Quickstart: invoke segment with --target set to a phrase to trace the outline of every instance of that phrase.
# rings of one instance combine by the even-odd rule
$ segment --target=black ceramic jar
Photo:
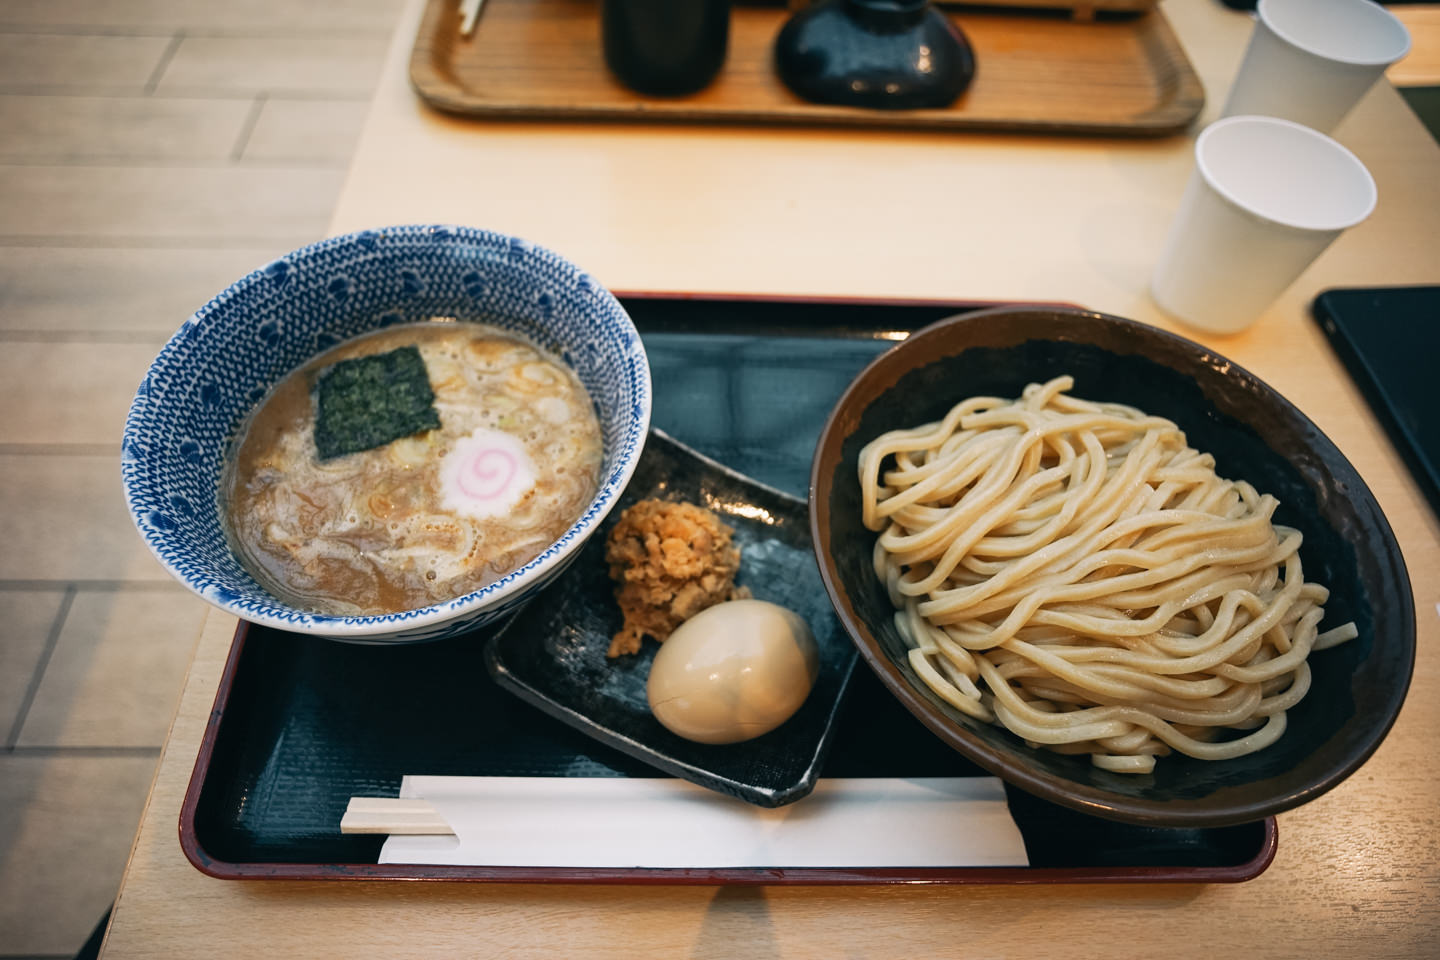
[[[974,52],[957,27],[927,0],[830,0],[802,9],[785,26],[776,40],[775,65],[783,81],[799,96],[815,102],[887,109],[935,108],[949,106],[969,84],[975,73]]]
[[[602,0],[601,20],[603,49],[607,66],[623,84],[642,93],[663,96],[677,96],[695,92],[706,86],[718,72],[726,59],[731,0]]]

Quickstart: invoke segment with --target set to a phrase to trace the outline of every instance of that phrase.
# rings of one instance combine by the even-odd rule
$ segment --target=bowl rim
[[[208,603],[243,620],[289,632],[341,640],[386,643],[429,639],[407,635],[505,607],[520,595],[548,582],[564,568],[614,508],[638,465],[649,431],[653,401],[653,383],[644,344],[628,312],[608,288],[592,281],[591,291],[623,321],[621,329],[629,334],[631,350],[621,365],[632,372],[636,388],[635,423],[626,429],[629,447],[621,450],[612,474],[601,477],[599,488],[580,516],[544,552],[499,579],[459,597],[407,611],[363,616],[338,616],[306,612],[288,606],[256,583],[266,606],[290,612],[280,613],[253,609],[254,597],[222,595],[191,578],[164,555],[141,521],[146,505],[138,503],[135,482],[147,474],[135,474],[130,467],[137,461],[124,453],[138,440],[144,387],[196,324],[203,323],[241,293],[265,281],[267,271],[278,262],[356,247],[373,254],[367,247],[386,236],[425,237],[460,246],[518,243],[529,253],[577,277],[588,278],[589,274],[574,262],[544,246],[502,232],[454,224],[404,224],[363,229],[326,238],[283,253],[231,283],[195,311],[168,339],[148,366],[126,416],[122,442],[122,484],[127,512],[149,552],[175,580]]]
[[[911,714],[954,750],[994,775],[1041,798],[1092,816],[1149,826],[1187,828],[1218,827],[1255,821],[1307,803],[1341,783],[1369,759],[1395,724],[1410,684],[1416,655],[1414,602],[1407,567],[1388,521],[1373,494],[1343,452],[1301,410],[1259,377],[1204,345],[1149,324],[1091,310],[1059,306],[1002,306],[960,314],[936,321],[883,352],[858,373],[834,405],[817,440],[810,474],[809,497],[812,544],[823,581],[837,616],[873,672]],[[851,603],[830,552],[829,478],[835,474],[842,445],[859,427],[860,413],[852,410],[854,399],[875,377],[924,365],[897,361],[958,326],[995,317],[1038,314],[1115,324],[1140,336],[1166,341],[1254,385],[1294,413],[1295,417],[1331,446],[1351,475],[1346,482],[1376,505],[1375,516],[1388,548],[1388,559],[1402,575],[1394,586],[1403,602],[1397,632],[1405,647],[1407,666],[1386,701],[1386,713],[1344,763],[1334,765],[1299,788],[1262,801],[1218,803],[1201,798],[1159,800],[1124,796],[1041,771],[1012,754],[992,747],[961,725],[948,720],[905,679]],[[926,364],[958,353],[936,350],[930,354]]]

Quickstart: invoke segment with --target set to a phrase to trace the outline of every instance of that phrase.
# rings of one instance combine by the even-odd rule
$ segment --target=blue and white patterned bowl
[[[357,641],[417,641],[452,635],[508,615],[563,570],[617,502],[639,460],[651,416],[651,381],[644,349],[629,316],[610,293],[567,260],[519,239],[476,229],[444,226],[401,226],[338,237],[297,250],[236,282],[200,309],[165,345],[137,390],[125,427],[122,452],[123,484],[132,518],[151,551],[178,580],[213,604],[237,617],[291,631]],[[573,368],[596,404],[606,449],[601,486],[590,506],[559,540],[528,564],[480,590],[442,604],[385,616],[335,617],[298,611],[268,594],[235,558],[222,527],[220,493],[224,459],[247,414],[274,384],[318,353],[369,330],[439,316],[484,321],[515,333],[559,356]]]

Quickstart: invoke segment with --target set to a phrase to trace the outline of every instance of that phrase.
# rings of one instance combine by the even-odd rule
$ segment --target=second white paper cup
[[[1286,118],[1328,134],[1394,61],[1401,59],[1410,49],[1410,36],[1404,25],[1384,8],[1367,0],[1258,0],[1257,22],[1222,116],[1265,115]]]
[[[1269,117],[1249,116],[1219,120],[1201,133],[1195,146],[1196,164],[1153,277],[1152,294],[1162,308],[1195,328],[1217,333],[1233,333],[1245,329],[1342,231],[1366,219],[1376,205],[1376,187],[1368,171],[1354,155],[1332,139],[1296,123]]]

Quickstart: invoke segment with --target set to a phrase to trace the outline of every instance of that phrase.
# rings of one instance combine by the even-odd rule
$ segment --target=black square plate
[[[856,651],[833,614],[813,556],[805,501],[753,481],[654,429],[626,493],[605,525],[594,535],[564,577],[529,603],[489,644],[485,663],[497,684],[580,731],[675,776],[761,806],[776,807],[802,798],[813,789],[832,737],[836,713],[856,662]],[[755,598],[783,605],[806,618],[820,651],[820,671],[810,695],[799,711],[779,728],[753,740],[731,745],[701,745],[672,734],[650,715],[645,682],[658,645],[647,641],[639,654],[609,660],[605,653],[622,620],[604,558],[605,539],[624,508],[644,498],[686,500],[711,509],[735,530],[734,540],[743,552],[736,584],[749,587]]]

